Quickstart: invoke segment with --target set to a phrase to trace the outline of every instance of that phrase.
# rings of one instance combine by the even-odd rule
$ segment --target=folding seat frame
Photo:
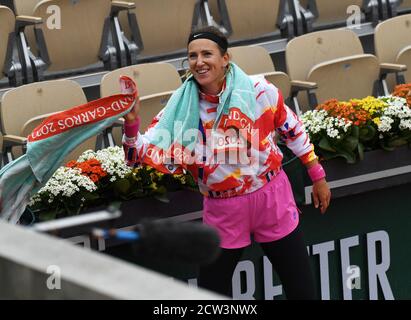
[[[379,8],[379,14],[380,20],[385,20],[396,16],[400,14],[404,14],[411,13],[411,1],[409,0],[378,0]],[[403,8],[402,6],[405,1],[408,6],[409,7]]]
[[[112,6],[110,16],[106,20],[103,34],[107,34],[101,46],[100,55],[101,59],[105,62],[105,69],[112,70],[130,65],[136,64],[137,62],[138,55],[144,48],[142,41],[136,16],[131,10],[135,8],[135,4],[126,2],[116,1],[112,1]],[[127,19],[131,32],[131,39],[128,39],[122,30],[119,20],[119,15],[121,11],[127,11]],[[116,54],[111,54],[110,50],[113,45],[116,50]],[[112,59],[115,55],[118,59]]]
[[[378,2],[378,8],[379,18],[380,20],[384,20],[388,19],[397,15],[397,11],[400,4],[401,0],[377,0]]]
[[[213,16],[211,10],[210,5],[208,0],[202,0],[197,3],[197,7],[196,12],[198,12],[198,18],[201,25],[206,26],[213,26],[219,29],[223,34],[227,36],[229,35],[229,30],[225,29],[224,25],[217,23],[217,22]]]
[[[38,18],[29,16],[17,16],[15,19],[15,26],[13,31],[9,35],[7,45],[7,50],[3,72],[5,73],[9,80],[9,86],[17,86],[37,81],[42,81],[44,78],[44,72],[47,67],[47,63],[40,57],[36,57],[31,51],[26,41],[26,38],[24,33],[25,27],[32,25],[37,25],[42,23],[42,20]]]

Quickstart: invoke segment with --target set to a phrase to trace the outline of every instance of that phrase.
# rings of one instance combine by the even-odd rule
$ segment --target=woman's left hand
[[[329,187],[325,179],[321,179],[313,183],[313,196],[314,204],[315,208],[320,208],[321,213],[324,214],[330,204],[331,194]]]

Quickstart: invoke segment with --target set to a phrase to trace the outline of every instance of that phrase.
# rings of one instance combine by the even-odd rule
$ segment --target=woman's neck
[[[205,94],[207,95],[218,96],[224,89],[225,77],[221,82],[217,83],[211,84],[208,86],[204,87],[200,87],[200,91]]]

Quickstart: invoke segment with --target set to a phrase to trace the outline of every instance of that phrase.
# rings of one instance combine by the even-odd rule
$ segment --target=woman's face
[[[217,44],[213,41],[206,39],[198,39],[190,42],[188,46],[188,58],[190,70],[196,80],[204,93],[213,94],[218,94],[221,89],[226,69],[229,62],[228,52],[222,55]]]

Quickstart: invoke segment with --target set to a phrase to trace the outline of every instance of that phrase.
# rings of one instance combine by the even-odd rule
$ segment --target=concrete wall
[[[0,299],[151,299],[155,300],[182,299],[221,299],[222,297],[207,291],[188,287],[185,283],[169,278],[165,276],[99,253],[73,245],[66,241],[42,234],[21,227],[0,222]]]

